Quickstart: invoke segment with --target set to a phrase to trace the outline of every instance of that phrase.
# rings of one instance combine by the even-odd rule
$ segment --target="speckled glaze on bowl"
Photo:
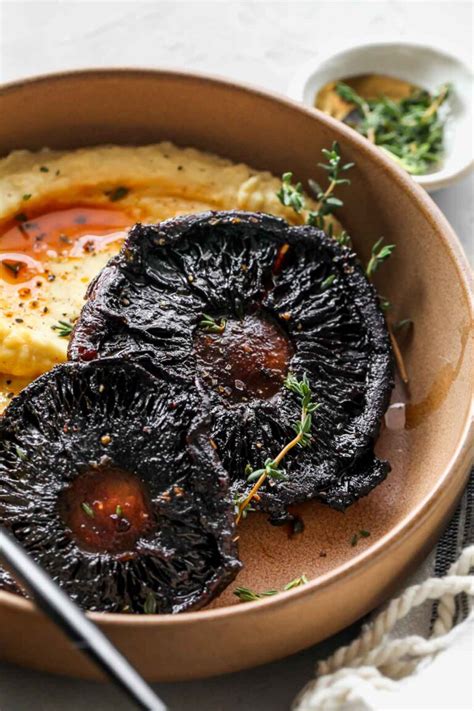
[[[206,610],[174,616],[90,615],[149,680],[189,679],[238,670],[289,655],[345,627],[388,597],[433,545],[453,509],[465,483],[472,458],[473,427],[472,412],[473,371],[472,293],[470,271],[453,230],[426,194],[388,159],[354,132],[322,114],[280,97],[228,82],[191,74],[142,70],[93,70],[37,78],[4,86],[0,91],[0,155],[16,148],[67,148],[104,143],[143,144],[165,139],[211,151],[277,174],[292,169],[301,180],[317,175],[321,149],[338,139],[345,159],[356,163],[341,215],[363,260],[379,234],[398,245],[394,257],[378,275],[377,288],[393,302],[393,319],[413,318],[415,325],[412,335],[401,342],[410,376],[410,403],[407,409],[407,428],[401,432],[384,429],[377,446],[378,453],[392,461],[393,471],[382,485],[343,514],[313,502],[300,507],[306,530],[292,539],[285,528],[269,527],[264,516],[250,515],[241,527],[240,550],[245,567],[237,582],[258,590],[280,586],[304,572],[311,581],[307,585],[256,603],[240,604],[232,594],[232,586]],[[58,673],[94,678],[98,672],[29,601],[4,592],[0,594],[0,657],[19,664]],[[363,527],[372,534],[351,547],[352,535]]]

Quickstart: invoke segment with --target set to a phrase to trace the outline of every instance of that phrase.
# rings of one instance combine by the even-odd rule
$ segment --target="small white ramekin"
[[[405,43],[381,43],[355,46],[310,62],[301,67],[292,80],[288,89],[290,97],[313,108],[317,92],[328,82],[367,73],[391,75],[432,91],[442,84],[450,81],[454,89],[449,101],[449,112],[445,132],[445,155],[440,169],[421,176],[412,176],[415,181],[430,192],[450,185],[464,176],[474,167],[473,152],[473,100],[474,84],[471,69],[457,58],[431,47]]]

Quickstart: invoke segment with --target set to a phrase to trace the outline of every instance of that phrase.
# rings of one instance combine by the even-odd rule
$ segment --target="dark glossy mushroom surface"
[[[233,579],[240,568],[235,541],[235,527],[228,477],[195,415],[199,398],[180,387],[160,381],[139,366],[112,360],[104,360],[86,365],[70,364],[59,366],[30,384],[10,405],[0,422],[0,520],[68,594],[85,609],[115,612],[177,612],[205,605]]]

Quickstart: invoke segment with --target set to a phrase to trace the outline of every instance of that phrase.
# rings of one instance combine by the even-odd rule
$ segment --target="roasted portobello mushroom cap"
[[[104,360],[84,366],[75,364],[60,365],[31,384],[13,400],[0,422],[0,520],[42,566],[82,608],[99,611],[174,613],[201,607],[221,591],[240,570],[235,541],[235,523],[229,489],[229,479],[200,424],[195,422],[196,396],[182,389],[159,380],[135,364]],[[4,576],[4,583],[11,588],[8,577]]]
[[[257,508],[270,512],[275,522],[284,515],[288,505],[315,497],[341,510],[369,491],[385,478],[390,466],[374,456],[373,447],[393,384],[393,360],[388,333],[377,295],[354,253],[312,226],[290,227],[284,220],[264,214],[233,212],[209,212],[175,218],[156,225],[135,225],[119,255],[111,260],[90,286],[86,303],[71,338],[69,354],[72,360],[86,361],[115,355],[141,362],[147,369],[180,384],[183,393],[201,392],[200,411],[208,410],[211,417],[209,435],[231,477],[235,496],[250,490],[244,471],[261,467],[266,458],[273,459],[293,435],[293,426],[300,416],[299,399],[282,385],[289,371],[300,378],[306,373],[320,407],[314,418],[312,446],[291,451],[284,461],[286,481],[267,481],[261,489]]]

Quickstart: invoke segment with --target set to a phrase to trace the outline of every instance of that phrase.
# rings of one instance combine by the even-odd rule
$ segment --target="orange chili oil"
[[[139,539],[151,533],[154,528],[154,522],[150,497],[145,485],[136,475],[116,468],[111,468],[86,472],[78,476],[70,486],[61,493],[59,503],[60,513],[78,546],[85,551],[116,553],[133,552]]]
[[[124,212],[116,209],[74,206],[58,209],[51,209],[32,217],[20,212],[0,236],[0,278],[5,282],[15,285],[28,282],[35,277],[44,273],[43,262],[49,258],[66,257],[79,257],[85,253],[104,250],[112,242],[123,240],[125,236],[125,230],[133,224],[131,217]]]
[[[246,315],[242,320],[228,320],[222,333],[208,333],[201,329],[197,330],[194,342],[199,372],[204,381],[223,395],[234,401],[240,401],[253,397],[267,399],[271,397],[280,389],[288,371],[289,362],[294,352],[291,342],[279,325],[263,315]]]

